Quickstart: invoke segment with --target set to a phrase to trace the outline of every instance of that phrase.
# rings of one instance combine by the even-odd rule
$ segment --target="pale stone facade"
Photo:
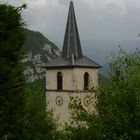
[[[47,90],[46,95],[47,109],[52,110],[53,110],[54,116],[55,119],[58,120],[58,123],[63,126],[65,123],[69,123],[70,115],[70,111],[68,107],[68,106],[70,102],[70,97],[77,97],[82,100],[81,101],[81,102],[85,108],[90,109],[91,104],[93,104],[95,102],[93,98],[92,101],[93,102],[85,104],[87,103],[84,102],[88,102],[89,95],[92,95],[86,90],[84,90],[84,74],[87,73],[89,74],[89,86],[92,87],[97,87],[98,85],[98,69],[90,68],[73,68],[69,69],[55,69],[47,70],[46,73],[46,88]],[[61,91],[57,90],[57,73],[60,72],[62,73],[63,81],[63,90]],[[94,97],[94,94],[93,95]]]
[[[57,90],[57,73],[60,72],[62,73],[63,81],[63,90],[74,91],[72,90],[79,91],[84,91],[84,74],[87,72],[89,75],[90,84],[88,85],[93,86],[95,86],[95,88],[98,84],[98,69],[96,68],[71,68],[67,69],[51,69],[46,71],[46,89],[49,90]]]

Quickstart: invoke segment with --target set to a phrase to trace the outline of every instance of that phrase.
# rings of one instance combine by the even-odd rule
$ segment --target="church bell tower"
[[[62,125],[62,126],[66,123],[64,122],[69,122],[70,116],[69,110],[68,107],[70,101],[70,97],[74,97],[78,96],[85,107],[88,108],[89,104],[88,97],[89,93],[88,91],[89,87],[94,86],[94,87],[98,86],[98,70],[101,66],[92,60],[83,55],[77,26],[74,8],[73,2],[71,1],[70,3],[68,16],[65,34],[63,46],[62,55],[54,59],[47,63],[46,67],[45,65],[46,71],[46,95],[47,109],[53,109],[54,113],[54,118],[58,120],[58,123]]]

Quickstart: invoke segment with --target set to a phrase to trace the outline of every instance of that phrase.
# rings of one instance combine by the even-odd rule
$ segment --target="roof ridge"
[[[75,65],[75,61],[73,53],[71,56],[72,58],[72,65]]]

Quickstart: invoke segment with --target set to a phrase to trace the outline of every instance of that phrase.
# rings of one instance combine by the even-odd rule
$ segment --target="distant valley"
[[[128,53],[132,53],[133,52],[137,50],[135,49],[140,49],[140,40],[125,40],[118,42],[120,41],[109,41],[95,40],[93,41],[84,41],[82,42],[83,48],[83,50],[85,54],[86,55],[97,62],[101,65],[102,65],[102,69],[100,69],[101,74],[106,75],[107,73],[107,67],[106,62],[108,61],[108,57],[110,57],[112,53],[113,55],[117,54],[120,49],[121,48],[128,52]],[[120,47],[120,48],[118,47],[119,45]]]

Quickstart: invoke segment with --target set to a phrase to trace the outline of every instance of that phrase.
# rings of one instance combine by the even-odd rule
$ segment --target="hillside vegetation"
[[[27,81],[28,82],[32,82],[36,80],[40,80],[45,78],[45,69],[42,68],[48,61],[55,57],[60,55],[60,52],[57,46],[41,34],[41,33],[29,30],[30,29],[24,29],[24,32],[26,36],[26,40],[24,44],[24,49],[23,49],[25,53],[25,59],[24,57],[23,61],[26,67],[24,74],[26,75]]]

